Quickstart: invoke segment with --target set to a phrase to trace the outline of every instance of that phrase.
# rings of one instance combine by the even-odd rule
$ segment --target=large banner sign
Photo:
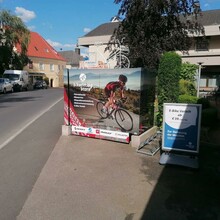
[[[163,133],[162,150],[172,150],[183,151],[187,152],[198,153],[199,149],[200,130],[201,116],[201,105],[197,104],[185,104],[165,103],[163,111]]]
[[[76,69],[66,70],[64,74],[64,123],[72,125],[72,133],[78,135],[119,141],[128,143],[130,134],[135,134],[139,135],[143,129],[152,127],[153,123],[153,109],[155,85],[155,76],[152,72],[147,72],[140,68],[136,68],[132,69]]]

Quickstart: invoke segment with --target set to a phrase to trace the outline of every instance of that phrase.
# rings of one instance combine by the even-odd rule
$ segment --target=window
[[[33,69],[33,61],[29,61],[28,66],[29,64],[29,69]]]
[[[211,73],[208,75],[203,75],[200,80],[200,87],[213,88],[220,86],[219,85],[219,81],[218,83],[219,76]]]
[[[43,63],[39,63],[39,68],[40,70],[44,70],[44,64]]]
[[[196,46],[195,50],[198,51],[208,51],[209,43],[209,42],[208,38],[201,37],[197,37],[199,38],[196,38],[196,45],[194,46]]]
[[[205,78],[201,78],[200,81],[199,85],[200,83],[200,87],[207,87],[207,79]]]
[[[50,64],[50,71],[54,71],[54,64]]]

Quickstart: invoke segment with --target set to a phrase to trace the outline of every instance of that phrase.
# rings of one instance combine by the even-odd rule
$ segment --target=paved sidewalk
[[[133,220],[145,219],[150,220],[181,220],[194,219],[215,220],[220,219],[220,178],[219,159],[220,153],[218,144],[207,146],[207,144],[201,145],[200,169],[196,171],[185,167],[171,166],[163,166],[159,164],[160,152],[153,156],[136,153],[135,149],[128,144],[124,144],[108,141],[75,136],[61,136],[53,152],[41,173],[17,220]]]
[[[42,172],[18,219],[21,220],[25,219],[30,220],[49,220],[80,219],[84,220],[101,219],[125,219],[130,216],[134,216],[134,219],[140,219],[143,212],[155,185],[159,174],[163,167],[158,167],[158,171],[154,174],[150,169],[149,165],[154,163],[158,165],[158,157],[152,158],[147,163],[147,157],[138,155],[130,145],[114,142],[74,136],[61,136],[52,154]],[[149,178],[145,178],[148,172]]]

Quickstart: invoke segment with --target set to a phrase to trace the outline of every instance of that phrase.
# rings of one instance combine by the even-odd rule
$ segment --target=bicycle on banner
[[[107,61],[107,63],[111,62],[112,60],[116,62],[116,64],[114,68],[129,68],[130,66],[130,61],[127,56],[129,53],[129,48],[121,44],[122,43],[118,40],[116,40],[116,46],[115,48],[110,54],[106,61]],[[122,41],[123,43],[123,40]]]
[[[126,101],[126,98],[123,98],[116,100],[113,107],[109,107],[106,112],[104,109],[105,104],[107,100],[99,100],[96,105],[96,108],[98,113],[101,117],[102,119],[106,119],[108,118],[114,120],[114,118],[116,122],[122,130],[123,131],[131,131],[133,128],[133,120],[131,116],[126,110],[122,108],[122,104]]]

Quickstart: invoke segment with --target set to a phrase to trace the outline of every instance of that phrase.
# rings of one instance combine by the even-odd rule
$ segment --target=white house
[[[118,27],[119,23],[118,21],[115,21],[111,22],[102,24],[90,32],[85,35],[85,36],[78,38],[78,44],[79,46],[83,46],[88,48],[89,55],[89,59],[87,61],[81,62],[80,68],[114,68],[115,64],[115,62],[111,60],[107,61],[110,54],[110,52],[105,50],[106,47],[115,29]]]
[[[183,62],[189,62],[195,64],[201,64],[202,66],[201,72],[200,87],[200,91],[211,91],[215,89],[220,85],[220,10],[211,10],[209,11],[203,11],[202,13],[201,22],[205,29],[205,39],[200,36],[194,37],[192,46],[187,54],[181,54]]]
[[[199,17],[200,21],[203,25],[205,29],[205,33],[206,37],[205,39],[200,36],[194,37],[192,46],[186,55],[178,52],[181,56],[183,62],[189,62],[194,64],[201,65],[200,91],[211,91],[216,89],[220,84],[220,9],[218,10],[203,11],[201,17]],[[109,55],[109,51],[104,51],[115,29],[119,26],[119,22],[116,21],[102,24],[84,36],[79,38],[78,39],[78,45],[81,46],[87,47],[89,51],[89,60],[81,63],[81,68],[113,68],[106,60]]]

